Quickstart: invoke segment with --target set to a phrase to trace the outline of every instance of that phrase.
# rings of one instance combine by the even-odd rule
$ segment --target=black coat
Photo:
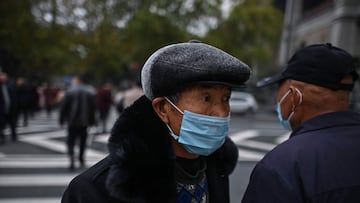
[[[15,86],[8,83],[5,84],[1,83],[0,84],[0,129],[2,128],[5,123],[5,121],[9,116],[13,118],[15,118],[17,111],[18,106],[17,105],[16,88]],[[2,91],[2,85],[5,85],[6,89],[7,89],[10,102],[9,112],[6,113],[5,110],[5,100]]]
[[[253,171],[246,191],[242,203],[259,203],[266,202],[283,203],[304,202],[349,203],[360,203],[360,149],[359,145],[360,141],[360,114],[353,112],[333,112],[318,116],[308,120],[292,132],[290,139],[279,145],[265,156],[256,166]]]
[[[138,203],[147,202],[176,202],[176,191],[174,173],[174,169],[175,157],[173,153],[171,142],[171,137],[166,126],[155,113],[149,100],[144,95],[123,112],[116,122],[112,130],[109,142],[109,147],[110,155],[83,173],[74,178],[69,185],[64,194],[62,199],[62,203],[107,203],[134,202]],[[229,181],[228,177],[235,167],[237,162],[238,154],[237,146],[228,138],[223,146],[211,155],[206,158],[208,168],[206,172],[211,203],[225,203],[229,202]]]
[[[60,116],[59,120],[60,124],[64,124],[65,122],[70,126],[87,127],[95,124],[95,113],[96,109],[95,100],[95,93],[88,87],[84,85],[76,85],[78,86],[73,86],[67,91],[64,99],[62,102],[60,109]]]

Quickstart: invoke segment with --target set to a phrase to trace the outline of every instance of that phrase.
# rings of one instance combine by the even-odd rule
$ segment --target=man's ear
[[[153,99],[152,104],[154,110],[163,122],[167,124],[169,123],[168,114],[169,109],[167,104],[168,104],[164,97],[155,97],[157,98]]]
[[[296,87],[292,85],[289,87],[292,92],[291,97],[292,112],[293,110],[294,112],[297,108],[302,102],[302,94],[300,90]]]

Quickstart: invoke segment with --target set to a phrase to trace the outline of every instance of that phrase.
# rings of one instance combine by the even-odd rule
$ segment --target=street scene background
[[[99,87],[107,82],[112,83],[115,90],[122,91],[129,87],[130,83],[138,80],[140,69],[151,53],[164,45],[196,39],[220,48],[248,64],[253,70],[251,77],[247,83],[247,89],[241,90],[253,94],[259,103],[259,108],[252,114],[232,114],[230,137],[237,144],[239,152],[238,164],[230,178],[231,203],[240,202],[248,182],[251,171],[256,163],[269,151],[288,137],[289,133],[282,128],[276,117],[274,102],[276,87],[256,88],[255,84],[259,79],[281,70],[295,51],[310,44],[329,43],[344,49],[353,55],[359,73],[360,63],[360,1],[350,0],[267,0],[257,1],[249,0],[195,1],[174,0],[170,1],[157,0],[147,1],[134,0],[130,1],[64,0],[6,0],[0,2],[0,71],[8,74],[9,80],[13,85],[19,80],[28,85],[41,88],[52,87],[61,92],[67,88],[73,75],[82,75],[93,85]],[[25,126],[20,118],[17,125],[18,141],[10,142],[9,129],[4,129],[8,141],[0,146],[0,203],[49,203],[60,202],[62,193],[72,178],[106,156],[109,132],[103,133],[99,126],[90,128],[90,137],[86,154],[86,167],[69,172],[69,162],[66,151],[66,128],[59,125],[57,108],[49,116],[44,108],[29,117]],[[352,94],[350,105],[352,110],[360,111],[360,83],[356,83]],[[107,128],[110,130],[118,114],[113,106]],[[61,101],[62,93],[55,102]]]
[[[103,133],[98,127],[91,127],[90,132],[89,147],[86,153],[86,168],[79,168],[74,171],[68,171],[69,162],[66,152],[65,138],[66,134],[65,128],[61,128],[58,122],[58,113],[56,110],[49,116],[44,112],[40,112],[29,119],[27,127],[19,126],[17,130],[19,135],[18,142],[9,142],[0,146],[0,203],[51,203],[60,202],[62,194],[70,180],[75,176],[107,155],[107,147],[106,145],[109,133]],[[232,114],[230,134],[231,139],[237,144],[239,151],[239,157],[238,164],[230,178],[231,202],[240,202],[248,182],[251,171],[257,161],[261,159],[265,153],[286,139],[289,133],[283,129],[277,120],[275,113],[269,108],[260,107],[256,113],[238,114]],[[118,114],[113,108],[111,114],[108,124],[109,131],[118,115]]]

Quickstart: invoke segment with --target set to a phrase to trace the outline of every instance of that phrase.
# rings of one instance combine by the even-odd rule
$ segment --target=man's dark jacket
[[[111,154],[89,169],[72,180],[65,192],[62,199],[62,203],[115,203],[132,202],[136,203],[155,202],[159,203],[176,202],[176,184],[174,174],[174,168],[175,158],[171,144],[171,137],[166,126],[160,119],[152,108],[151,102],[144,96],[139,99],[131,106],[125,110],[117,120],[112,130],[108,146]],[[237,162],[238,154],[237,146],[228,138],[223,146],[207,158],[207,169],[206,173],[209,187],[210,203],[225,203],[229,202],[229,181],[228,177],[235,167]]]
[[[2,127],[3,128],[6,122],[6,119],[15,119],[17,113],[17,109],[18,105],[17,106],[18,101],[16,95],[16,86],[8,83],[2,84],[4,83],[0,83],[0,131]],[[5,99],[2,90],[2,86],[3,84],[8,92],[8,93],[10,104],[8,111],[9,112],[6,112],[5,107]]]
[[[290,135],[290,139],[279,145],[265,156],[257,165],[252,173],[248,187],[242,202],[246,203],[250,202],[255,203],[266,202],[283,203],[308,202],[345,203],[360,202],[360,114],[352,112],[334,112],[321,115],[311,119],[305,122]]]
[[[75,85],[69,88],[69,89],[66,93],[64,100],[62,102],[60,109],[60,116],[59,120],[60,124],[68,123],[68,126],[87,127],[95,124],[95,114],[96,110],[95,99],[95,92],[89,87],[85,85],[81,84],[79,85]]]

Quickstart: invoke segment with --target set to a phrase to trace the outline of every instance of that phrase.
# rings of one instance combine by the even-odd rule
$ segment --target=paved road
[[[4,145],[0,145],[0,203],[51,203],[60,202],[61,195],[70,180],[84,169],[78,169],[72,172],[68,171],[68,160],[66,154],[66,148],[64,143],[65,137],[65,131],[58,126],[56,113],[49,118],[44,114],[40,114],[29,121],[28,127],[18,127],[19,141],[15,143],[10,142]],[[239,116],[233,114],[232,119],[230,136],[237,144],[239,148],[239,160],[238,165],[231,177],[231,198],[232,202],[239,202],[245,189],[251,170],[257,161],[261,159],[265,153],[281,142],[287,137],[288,133],[281,129],[273,115]],[[92,128],[91,133],[92,137],[89,149],[86,156],[88,167],[102,158],[107,154],[106,142],[109,134],[97,134],[97,129]],[[110,127],[116,116],[115,111],[108,126]]]

